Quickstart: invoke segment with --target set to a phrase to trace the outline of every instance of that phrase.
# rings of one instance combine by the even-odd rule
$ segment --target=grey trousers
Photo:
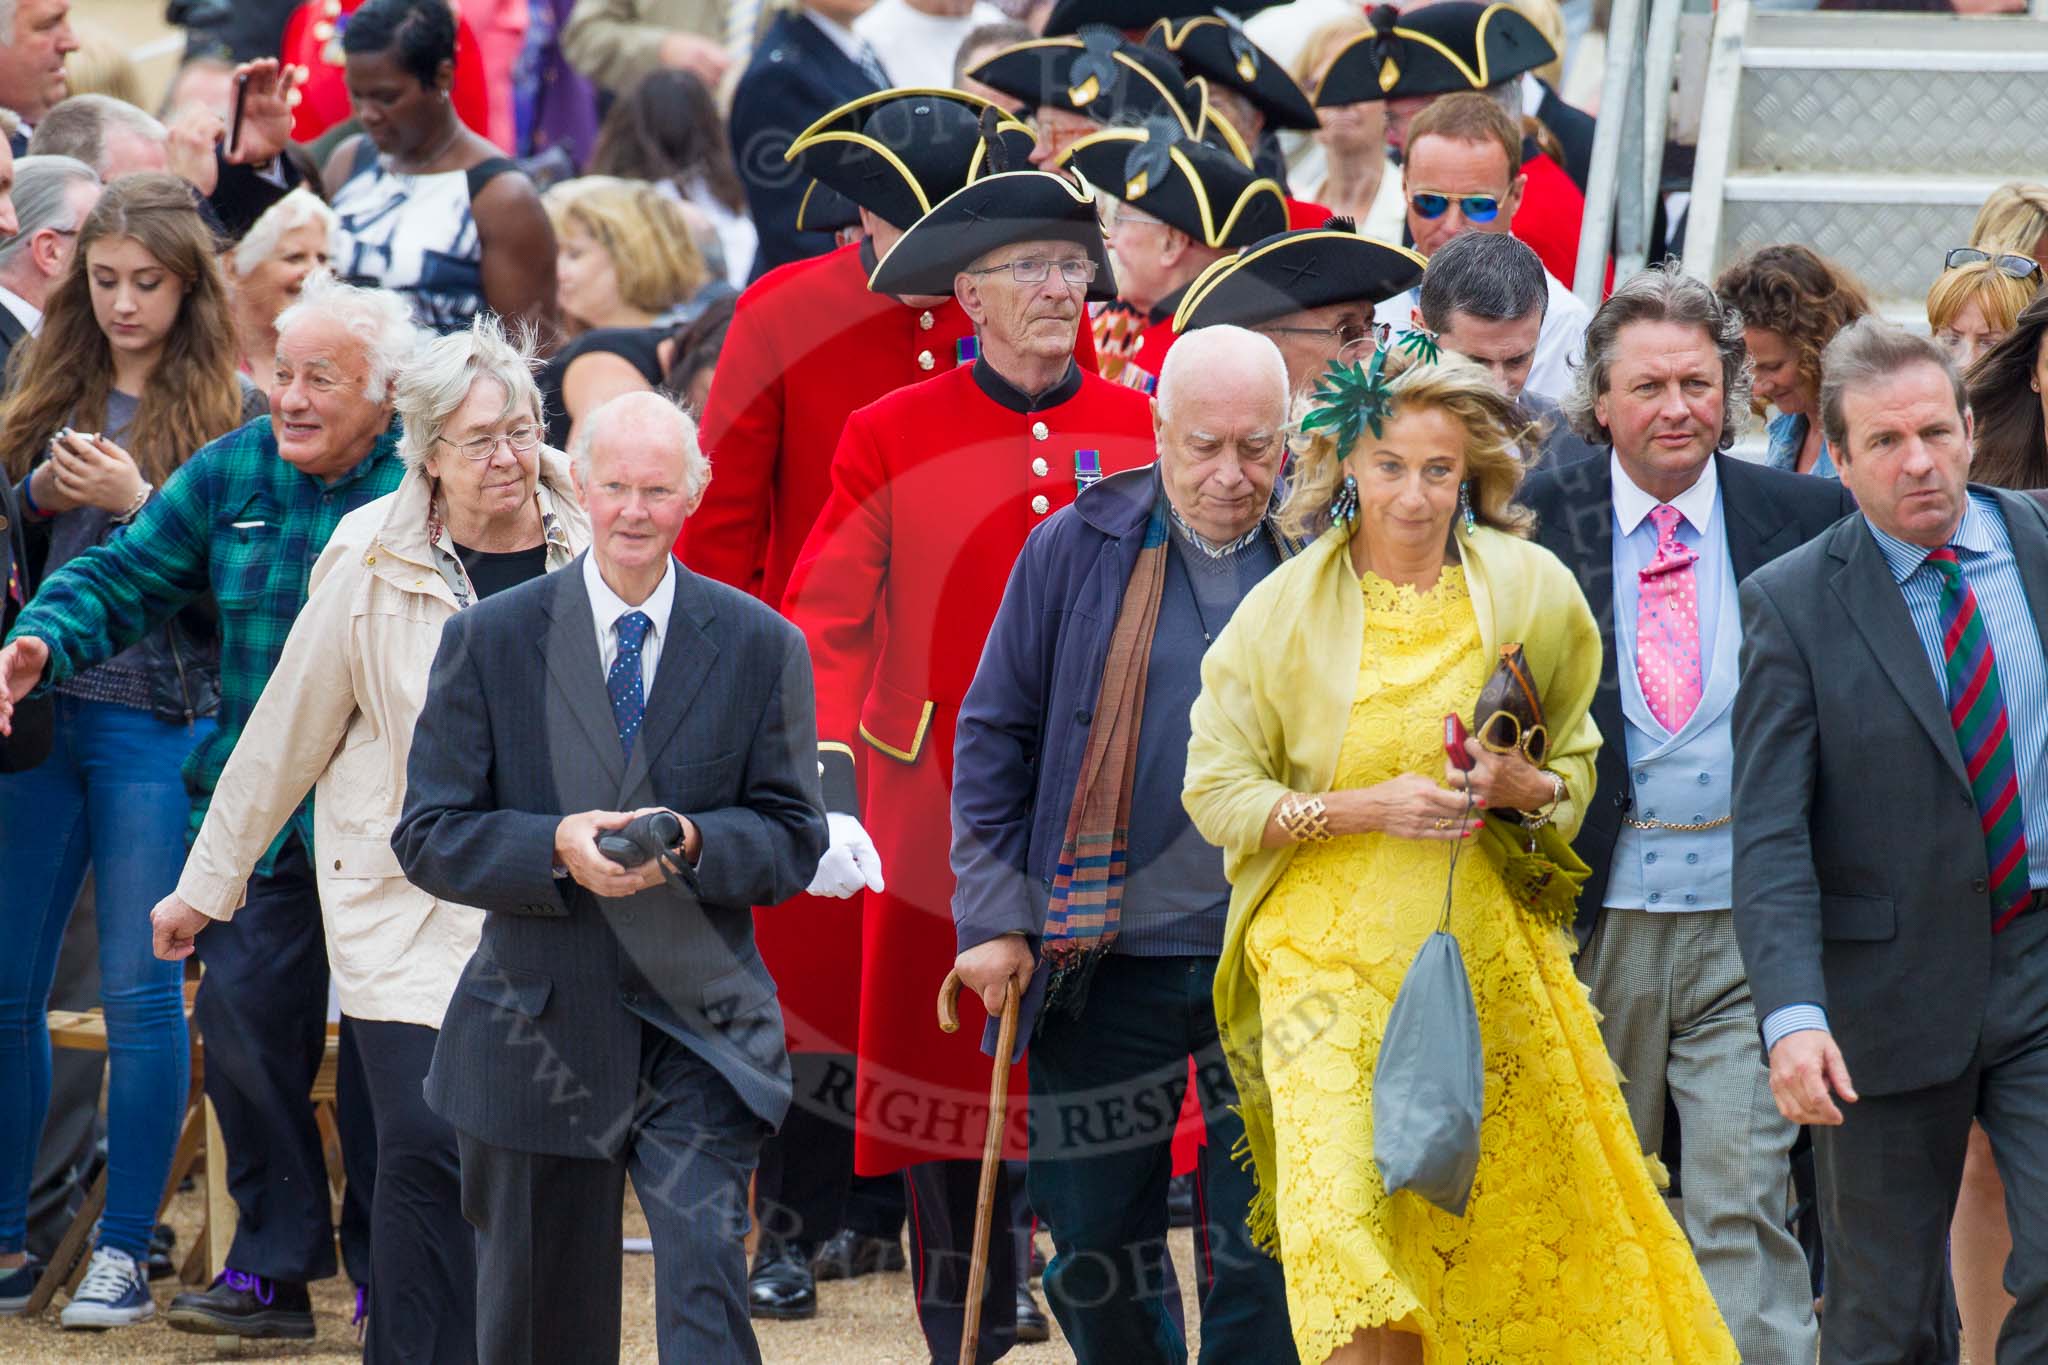
[[[1843,1106],[1844,1124],[1813,1129],[1828,1266],[1827,1316],[1822,1345],[1822,1365],[1946,1365],[1958,1357],[1947,1304],[1946,1239],[1958,1191],[1972,1117],[1982,1122],[2004,1182],[2013,1247],[2004,1272],[2004,1287],[2017,1299],[1996,1343],[2000,1365],[2048,1361],[2048,913],[2024,914],[1992,939],[1992,970],[1977,1051],[1963,1074],[1941,1085],[1893,1095],[1868,1095]],[[1972,1360],[1988,1362],[1991,1356],[1976,1343]]]
[[[1754,1365],[1806,1365],[1814,1360],[1816,1332],[1806,1260],[1786,1225],[1791,1202],[1789,1152],[1797,1131],[1777,1110],[1759,1042],[1758,1025],[1729,910],[1660,913],[1609,908],[1576,963],[1601,1019],[1602,1038],[1624,1078],[1623,1095],[1644,1150],[1655,1153],[1663,1146],[1667,1095],[1677,1110],[1681,1129],[1682,1221],[1700,1268],[1745,1361]]]
[[[478,1365],[615,1365],[620,1360],[622,1273],[621,1221],[625,1181],[630,1174],[653,1240],[657,1349],[660,1365],[760,1365],[761,1357],[749,1317],[745,1251],[748,1188],[767,1129],[719,1073],[683,1044],[645,1023],[638,1108],[625,1150],[615,1159],[583,1159],[498,1148],[458,1129],[463,1212],[477,1232]]]

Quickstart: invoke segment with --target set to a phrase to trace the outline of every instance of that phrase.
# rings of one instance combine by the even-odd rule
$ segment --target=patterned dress
[[[390,289],[406,298],[419,325],[443,335],[468,329],[477,313],[488,311],[482,276],[482,248],[471,203],[493,177],[517,168],[506,158],[490,158],[468,169],[413,175],[394,172],[384,157],[366,154],[331,201],[341,227],[333,251],[333,271],[348,282]]]
[[[1299,1358],[1316,1365],[1362,1328],[1393,1324],[1422,1335],[1428,1365],[1522,1361],[1556,1365],[1716,1365],[1738,1354],[1638,1145],[1584,988],[1572,973],[1567,934],[1540,926],[1512,904],[1488,859],[1471,850],[1458,863],[1451,921],[1470,974],[1485,1047],[1486,1106],[1475,1187],[1462,1219],[1405,1192],[1386,1194],[1373,1162],[1371,1083],[1380,1039],[1406,968],[1439,919],[1449,855],[1446,844],[1370,834],[1301,847],[1248,928],[1247,957],[1258,988],[1277,1135],[1276,1217]],[[1441,716],[1468,713],[1489,668],[1462,567],[1449,567],[1426,595],[1365,575],[1367,642],[1334,787],[1344,789],[1443,769]]]

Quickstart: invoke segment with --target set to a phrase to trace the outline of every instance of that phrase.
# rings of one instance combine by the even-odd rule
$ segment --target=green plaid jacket
[[[364,460],[331,485],[302,473],[279,457],[269,418],[261,417],[204,446],[170,478],[127,528],[67,563],[43,583],[9,635],[35,635],[51,649],[43,686],[53,686],[108,658],[151,632],[193,599],[210,590],[219,607],[222,640],[221,695],[217,729],[188,755],[182,774],[193,799],[190,829],[196,835],[220,774],[282,652],[292,624],[307,600],[309,573],[343,515],[395,489],[403,473],[395,421]],[[265,853],[256,871],[267,876],[285,842],[296,832],[309,852],[312,847],[310,796]]]

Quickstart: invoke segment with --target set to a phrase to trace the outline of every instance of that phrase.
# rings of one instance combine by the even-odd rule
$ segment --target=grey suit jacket
[[[1863,517],[1857,515],[1750,576],[1740,589],[1743,629],[1742,679],[1734,709],[1734,921],[1760,1021],[1783,1005],[1821,1004],[1861,1094],[1882,1096],[1941,1084],[1962,1074],[1978,1042],[1991,959],[1987,857],[1978,815],[1944,699],[1901,594]],[[2024,494],[1997,492],[2037,627],[2048,604],[2048,514]]]
[[[818,782],[812,676],[803,636],[757,600],[676,566],[677,590],[641,732],[628,762],[610,711],[580,562],[459,612],[445,627],[408,763],[406,803],[391,841],[410,881],[434,895],[488,911],[480,943],[449,1005],[425,1089],[431,1107],[458,1128],[496,1146],[561,1155],[608,1157],[621,1150],[636,1103],[643,1020],[664,1029],[715,1067],[764,1124],[778,1126],[791,1099],[791,1079],[775,985],[754,945],[752,905],[776,905],[804,889],[827,842]],[[553,872],[555,827],[566,813],[666,806],[690,817],[703,841],[687,894],[665,885],[622,899],[600,899]]]

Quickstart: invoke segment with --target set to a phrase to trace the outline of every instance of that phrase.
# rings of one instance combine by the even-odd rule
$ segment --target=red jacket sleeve
[[[678,537],[677,553],[692,571],[746,591],[756,591],[764,564],[772,516],[773,488],[783,441],[784,371],[757,313],[744,298],[734,314],[713,376],[699,435],[714,472],[703,501]]]
[[[867,409],[848,419],[831,466],[832,491],[796,562],[781,608],[803,632],[811,651],[818,709],[819,743],[853,746],[879,646],[876,629],[886,590],[892,527],[889,485],[879,438]]]

